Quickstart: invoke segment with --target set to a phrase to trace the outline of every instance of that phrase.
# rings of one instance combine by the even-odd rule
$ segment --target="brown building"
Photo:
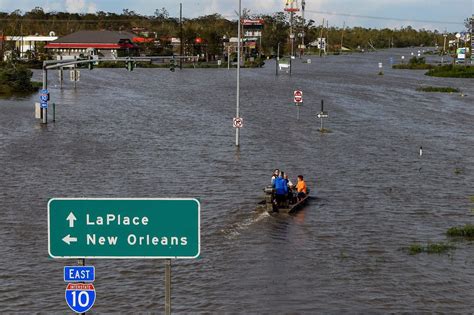
[[[51,50],[55,55],[62,56],[75,56],[92,54],[107,57],[119,57],[131,55],[136,55],[138,52],[138,47],[134,43],[134,38],[137,36],[132,33],[113,31],[80,31],[64,36],[48,44],[45,48]]]

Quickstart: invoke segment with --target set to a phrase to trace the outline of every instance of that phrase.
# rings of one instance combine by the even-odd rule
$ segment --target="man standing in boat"
[[[307,187],[302,175],[298,175],[297,183],[296,187],[297,191],[297,195],[298,201],[299,201],[305,198],[307,194]]]

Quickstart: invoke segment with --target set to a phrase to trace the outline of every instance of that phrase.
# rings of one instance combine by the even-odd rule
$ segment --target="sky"
[[[464,30],[462,23],[464,19],[471,16],[474,11],[474,0],[306,0],[306,8],[305,17],[320,23],[324,17],[330,25],[342,27],[344,23],[350,27],[358,26],[376,28],[401,28],[409,25],[417,29],[422,28],[443,31],[455,32]],[[123,9],[128,9],[144,15],[153,15],[156,9],[166,8],[170,15],[175,17],[179,16],[179,3],[183,3],[183,17],[192,18],[208,14],[218,13],[229,19],[236,19],[236,13],[238,9],[238,0],[136,0],[132,1],[118,0],[0,0],[0,12],[11,12],[18,9],[24,12],[29,11],[38,5],[46,11],[63,11],[83,13],[101,11],[121,13]],[[283,10],[286,0],[242,0],[242,8],[249,9],[253,14],[272,13]],[[301,0],[297,1],[301,4]]]

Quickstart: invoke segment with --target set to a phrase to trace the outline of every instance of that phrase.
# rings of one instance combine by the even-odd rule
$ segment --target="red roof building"
[[[106,31],[79,31],[60,38],[46,45],[45,48],[52,50],[56,55],[67,56],[78,56],[82,54],[85,55],[91,53],[108,57],[118,57],[128,55],[133,55],[138,51],[138,47],[134,43],[134,39],[136,35],[128,32]]]

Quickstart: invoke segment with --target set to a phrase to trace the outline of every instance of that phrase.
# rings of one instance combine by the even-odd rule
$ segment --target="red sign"
[[[239,117],[235,117],[237,118],[233,118],[233,127],[236,128],[242,128],[243,126],[243,118]]]
[[[297,103],[302,103],[303,101],[303,92],[300,90],[295,90],[294,93],[294,102]]]
[[[201,44],[202,42],[202,38],[198,37],[196,38],[195,39],[195,43],[197,44]]]

